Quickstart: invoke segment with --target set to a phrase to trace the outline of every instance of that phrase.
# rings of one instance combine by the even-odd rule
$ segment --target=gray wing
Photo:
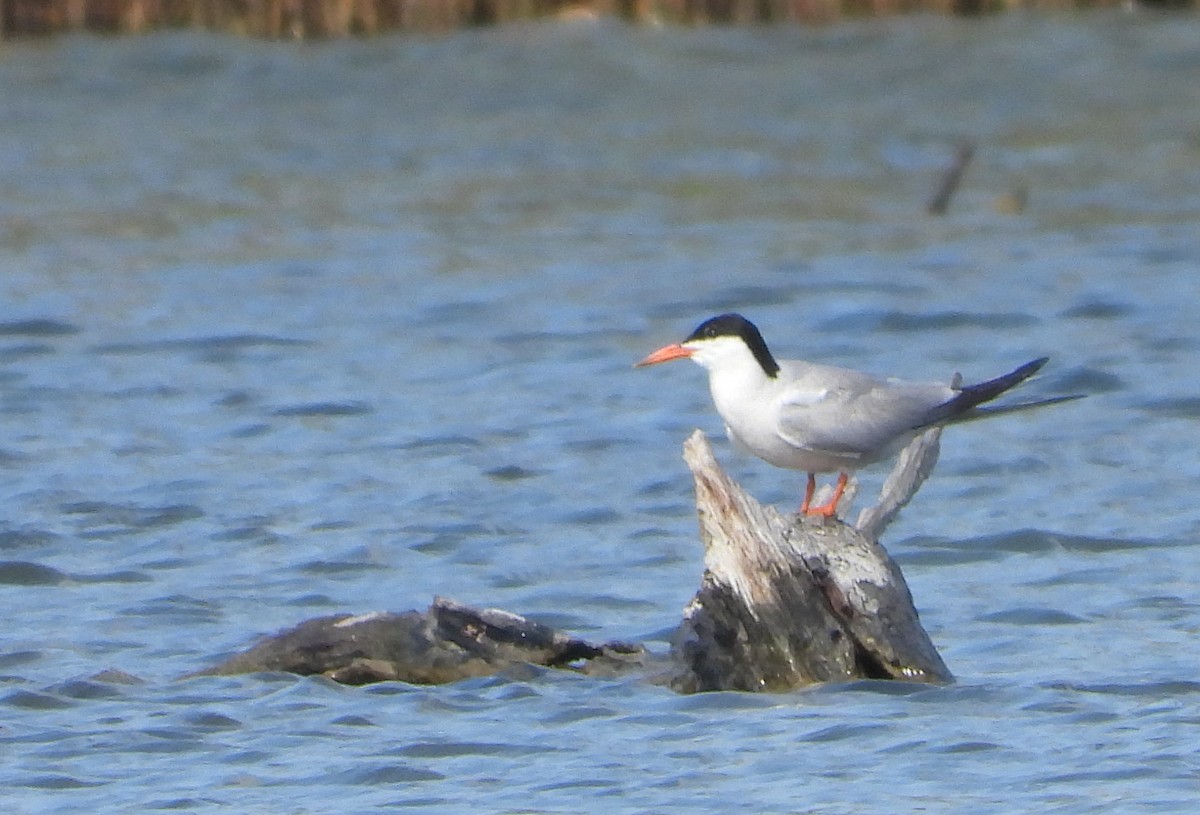
[[[887,455],[896,445],[927,425],[936,408],[954,397],[959,392],[948,385],[936,383],[918,383],[878,379],[853,370],[802,363],[791,363],[784,370],[793,380],[778,402],[780,434],[790,443],[805,449],[859,459],[867,463]]]

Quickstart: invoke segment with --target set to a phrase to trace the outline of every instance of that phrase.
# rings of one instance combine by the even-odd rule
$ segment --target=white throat
[[[760,404],[762,391],[775,385],[777,380],[767,376],[759,362],[741,337],[721,336],[716,338],[696,340],[684,344],[694,352],[690,358],[708,371],[710,389],[715,406],[727,425],[737,426],[754,404]]]

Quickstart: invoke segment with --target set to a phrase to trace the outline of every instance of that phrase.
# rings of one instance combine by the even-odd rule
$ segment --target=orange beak
[[[687,358],[693,355],[694,351],[679,344],[672,344],[663,347],[653,352],[640,361],[636,363],[634,367],[642,367],[665,362],[677,359]]]

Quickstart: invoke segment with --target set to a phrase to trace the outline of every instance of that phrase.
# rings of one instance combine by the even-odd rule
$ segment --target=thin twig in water
[[[971,140],[959,146],[953,162],[943,175],[939,186],[935,194],[930,201],[927,208],[928,213],[934,215],[943,215],[947,211],[950,200],[960,184],[962,176],[975,153],[975,144]]]

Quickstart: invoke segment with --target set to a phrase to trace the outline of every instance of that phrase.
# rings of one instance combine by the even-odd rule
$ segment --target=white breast
[[[725,425],[727,434],[736,445],[777,467],[813,472],[828,472],[858,469],[864,462],[851,451],[822,450],[810,443],[803,431],[803,425],[792,422],[788,432],[784,433],[781,424],[784,413],[794,418],[806,405],[817,410],[830,399],[830,389],[821,386],[809,387],[780,378],[767,378],[758,365],[749,366],[723,366],[717,371],[710,369],[709,384],[714,404]]]

